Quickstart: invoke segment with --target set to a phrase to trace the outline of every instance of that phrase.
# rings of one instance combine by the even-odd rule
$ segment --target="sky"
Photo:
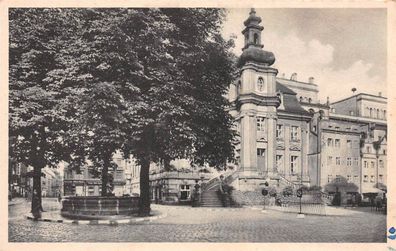
[[[329,95],[331,103],[353,94],[350,89],[356,88],[358,93],[368,93],[376,95],[380,92],[386,97],[387,33],[387,16],[386,9],[290,9],[256,9],[256,15],[261,16],[264,29],[262,35],[262,41],[265,50],[273,52],[277,60],[272,67],[279,69],[278,77],[284,75],[289,79],[292,73],[297,73],[297,80],[307,82],[309,77],[314,77],[319,87],[319,100],[324,103]],[[227,9],[227,18],[223,27],[223,35],[226,39],[236,34],[234,53],[240,56],[244,41],[241,32],[244,27],[243,22],[248,17],[250,9]]]

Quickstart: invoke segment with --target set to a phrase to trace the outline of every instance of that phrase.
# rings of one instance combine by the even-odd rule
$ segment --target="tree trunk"
[[[150,160],[146,159],[142,161],[141,160],[140,181],[140,196],[139,215],[142,216],[148,216],[150,213],[150,201],[151,203],[150,197],[150,193],[149,174]]]
[[[108,177],[108,171],[109,161],[107,160],[105,161],[104,162],[104,166],[102,170],[102,174],[101,181],[102,183],[101,188],[101,196],[106,196],[108,195],[107,191]]]
[[[41,190],[41,167],[39,167],[35,166],[33,172],[33,186],[32,197],[31,212],[35,218],[41,218],[41,211],[43,211],[42,207]]]

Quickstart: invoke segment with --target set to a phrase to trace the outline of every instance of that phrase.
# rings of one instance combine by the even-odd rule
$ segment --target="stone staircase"
[[[202,192],[201,197],[201,202],[200,206],[203,207],[222,207],[223,205],[220,198],[219,197],[218,192],[219,186],[213,186],[210,190],[206,190]]]
[[[218,176],[213,178],[207,182],[203,184],[201,188],[202,188],[200,206],[205,207],[223,207],[223,204],[220,197],[218,193],[218,191],[220,187],[220,176]],[[235,179],[237,176],[237,172],[235,171],[231,173],[229,173],[223,174],[224,178],[224,182],[227,184],[231,184]]]

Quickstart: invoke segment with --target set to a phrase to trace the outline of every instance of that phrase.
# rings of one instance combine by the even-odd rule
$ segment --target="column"
[[[267,133],[267,167],[265,171],[269,173],[273,173],[274,169],[276,166],[276,128],[277,120],[276,113],[274,113],[268,115],[267,124],[268,128]]]

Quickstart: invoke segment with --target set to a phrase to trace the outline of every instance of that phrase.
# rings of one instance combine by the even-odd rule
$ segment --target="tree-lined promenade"
[[[32,214],[39,216],[41,209],[41,169],[47,166],[55,167],[63,160],[76,170],[92,162],[93,171],[102,179],[102,196],[108,196],[107,184],[112,180],[111,173],[115,165],[112,161],[112,155],[117,151],[121,151],[126,159],[132,154],[141,166],[140,179],[140,215],[148,215],[150,211],[149,180],[149,167],[151,162],[163,162],[166,169],[172,159],[187,158],[194,164],[201,165],[205,163],[221,169],[228,161],[233,161],[233,142],[235,133],[232,127],[233,120],[226,110],[228,101],[223,97],[233,79],[234,57],[230,50],[234,42],[223,39],[219,32],[226,13],[221,9],[54,9],[9,9],[9,46],[9,115],[10,157],[19,162],[33,167],[33,189]]]

